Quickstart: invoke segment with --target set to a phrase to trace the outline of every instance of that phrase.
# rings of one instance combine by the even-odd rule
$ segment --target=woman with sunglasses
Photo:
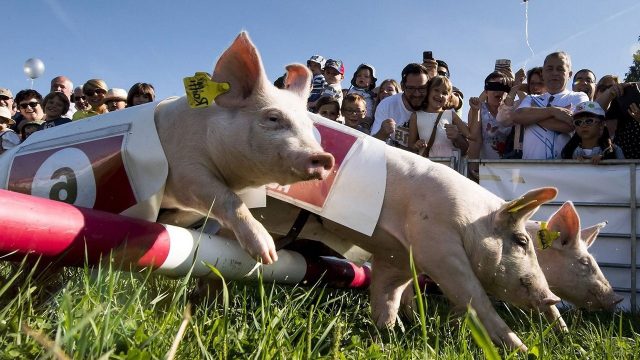
[[[84,84],[82,89],[90,108],[85,110],[78,111],[73,115],[73,120],[77,120],[82,119],[96,115],[107,113],[108,109],[106,103],[106,96],[108,89],[108,87],[104,80],[98,79],[91,79]]]
[[[605,125],[605,112],[597,102],[587,101],[577,105],[573,115],[575,131],[572,137],[562,150],[561,155],[563,159],[568,159],[589,160],[594,164],[598,164],[601,160],[612,159],[624,159],[624,155],[620,147],[612,143],[609,133]]]
[[[44,122],[44,112],[41,105],[42,101],[42,95],[36,90],[29,89],[27,90],[23,90],[16,94],[15,101],[17,108],[21,115],[21,117],[17,124],[17,128],[23,140],[27,138],[31,133],[39,129],[40,125]],[[26,131],[27,127],[30,131]]]

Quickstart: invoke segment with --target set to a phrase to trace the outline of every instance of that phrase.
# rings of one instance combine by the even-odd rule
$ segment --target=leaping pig
[[[309,219],[299,237],[321,241],[332,247],[341,242],[350,242],[373,254],[371,288],[370,288],[372,316],[379,327],[391,326],[395,323],[404,290],[410,285],[409,252],[411,247],[419,271],[426,273],[440,285],[444,293],[458,309],[465,309],[469,303],[474,307],[494,342],[503,343],[512,348],[526,349],[525,345],[497,314],[486,292],[500,299],[527,308],[533,308],[545,313],[551,320],[560,319],[560,314],[554,305],[561,300],[550,291],[536,258],[534,243],[525,228],[526,221],[542,204],[555,198],[557,190],[551,187],[530,191],[521,198],[510,202],[506,202],[448,167],[435,163],[411,153],[387,146],[385,150],[387,178],[381,213],[372,235],[368,236],[327,219]],[[300,209],[295,206],[273,198],[267,198],[267,208],[252,209],[253,214],[273,233],[286,234]]]
[[[590,310],[612,310],[624,299],[616,294],[603,274],[594,258],[587,250],[595,241],[599,232],[607,223],[601,223],[581,230],[580,219],[571,201],[564,203],[560,209],[550,216],[547,223],[547,228],[553,232],[559,232],[558,238],[550,242],[549,246],[543,249],[539,243],[536,250],[539,263],[550,287],[554,293],[578,307]],[[540,222],[531,221],[527,226],[530,236],[536,237],[541,226]]]
[[[242,246],[250,255],[261,258],[263,263],[270,264],[278,259],[272,237],[252,215],[235,191],[272,183],[288,184],[296,181],[325,178],[333,166],[334,157],[323,150],[313,136],[313,124],[307,116],[306,103],[310,89],[311,72],[299,63],[287,66],[287,90],[276,89],[267,79],[259,54],[244,31],[223,54],[216,64],[212,77],[213,81],[230,83],[230,91],[217,97],[214,105],[205,109],[191,109],[183,98],[166,106],[156,116],[157,130],[169,164],[169,172],[161,207],[172,210],[162,213],[158,222],[186,226],[191,224],[182,214],[195,212],[203,216],[208,214],[233,231]]]

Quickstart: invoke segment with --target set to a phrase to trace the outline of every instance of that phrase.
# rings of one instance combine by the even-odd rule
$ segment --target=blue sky
[[[22,70],[25,60],[34,56],[43,60],[46,67],[45,74],[34,82],[34,88],[44,93],[48,92],[50,79],[57,75],[67,75],[77,86],[91,78],[103,78],[110,87],[129,88],[134,82],[151,82],[155,87],[159,98],[183,94],[182,78],[198,71],[211,72],[217,58],[241,30],[247,30],[261,52],[268,76],[272,81],[283,73],[284,65],[293,62],[305,62],[312,53],[345,61],[346,71],[343,87],[347,87],[357,65],[365,61],[376,68],[379,81],[386,78],[398,79],[403,66],[410,62],[421,62],[423,50],[429,50],[449,64],[454,84],[464,91],[466,99],[481,93],[485,76],[492,71],[495,58],[511,58],[515,67],[541,65],[545,55],[556,50],[566,50],[573,57],[573,69],[590,68],[600,77],[605,74],[624,76],[632,62],[631,53],[637,48],[640,31],[640,3],[636,0],[605,1],[587,0],[530,0],[528,8],[528,33],[533,55],[525,43],[525,6],[522,1],[510,0],[484,1],[306,1],[166,1],[160,0],[114,1],[44,0],[40,1],[2,0],[3,41],[8,47],[0,57],[0,87],[9,87],[14,93],[31,85]]]

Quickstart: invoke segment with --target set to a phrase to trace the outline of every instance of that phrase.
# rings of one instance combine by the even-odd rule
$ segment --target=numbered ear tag
[[[555,231],[551,231],[551,230],[547,228],[547,222],[541,221],[540,228],[537,232],[537,238],[540,248],[544,250],[552,246],[553,241],[560,237],[560,232]]]
[[[224,93],[228,92],[230,88],[230,84],[225,82],[220,83],[212,81],[208,73],[204,72],[196,72],[194,76],[190,77],[185,77],[183,81],[189,105],[192,108],[202,108],[210,106],[214,101],[216,97]]]

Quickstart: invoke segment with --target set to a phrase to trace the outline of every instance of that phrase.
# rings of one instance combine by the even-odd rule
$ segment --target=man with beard
[[[572,89],[575,92],[583,92],[588,96],[590,101],[593,101],[596,88],[596,79],[595,75],[591,70],[587,69],[581,69],[574,75]]]
[[[403,92],[388,97],[379,103],[375,112],[374,122],[371,129],[371,134],[375,137],[389,143],[394,143],[392,138],[396,131],[396,126],[408,127],[408,121],[412,113],[421,109],[423,102],[427,95],[428,70],[422,65],[417,63],[410,63],[402,70],[401,79],[401,87]],[[397,140],[402,144],[401,140]]]

